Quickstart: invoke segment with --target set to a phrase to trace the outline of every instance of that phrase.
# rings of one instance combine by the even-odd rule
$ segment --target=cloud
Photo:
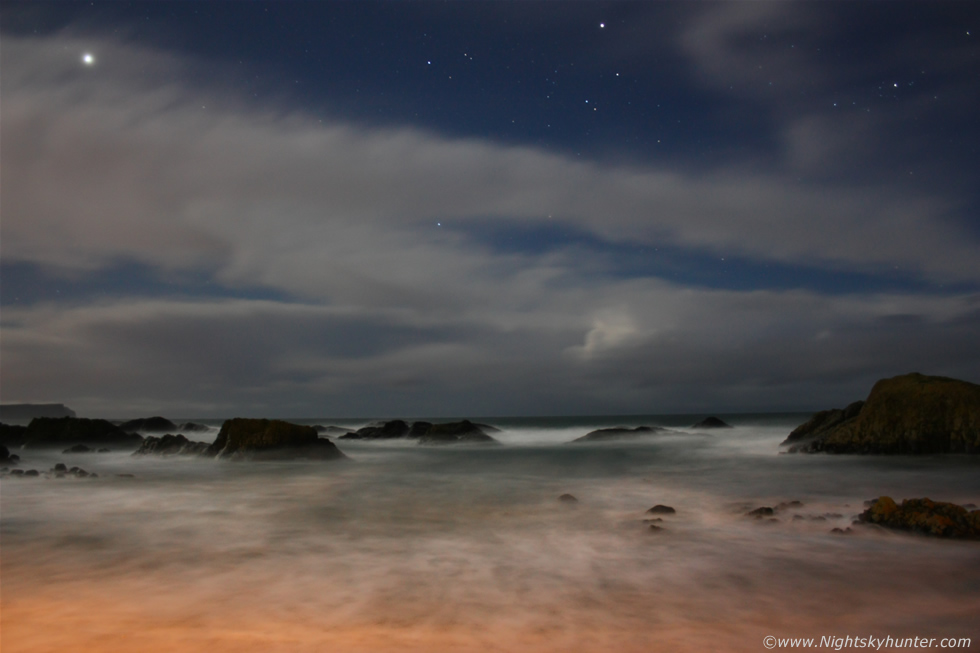
[[[664,244],[699,252],[870,273],[901,267],[929,280],[974,282],[980,274],[976,240],[945,220],[956,200],[893,187],[811,186],[736,162],[722,169],[684,175],[656,165],[602,165],[539,148],[448,137],[407,126],[378,127],[248,103],[212,82],[214,73],[192,61],[123,43],[63,36],[47,39],[4,37],[2,90],[3,260],[79,275],[132,262],[154,269],[206,271],[215,285],[274,288],[285,300],[148,298],[4,308],[2,380],[5,400],[64,400],[83,412],[230,414],[448,414],[674,410],[707,405],[812,405],[816,399],[854,392],[882,372],[928,362],[920,371],[962,373],[977,369],[980,356],[964,335],[976,326],[976,298],[901,296],[828,297],[803,292],[736,292],[686,288],[651,278],[618,279],[592,274],[587,252],[567,247],[541,253],[497,251],[452,225],[500,220],[565,226],[609,243]],[[921,316],[876,336],[889,315]],[[97,53],[98,65],[83,68],[77,56],[86,49]],[[945,337],[923,348],[916,344],[935,332]],[[796,139],[811,143],[820,124]]]

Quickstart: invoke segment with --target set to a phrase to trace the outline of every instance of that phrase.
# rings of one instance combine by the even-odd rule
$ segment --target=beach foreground
[[[980,498],[980,465],[973,456],[883,457],[778,455],[788,425],[741,423],[722,434],[681,429],[637,442],[565,445],[598,423],[547,427],[514,424],[498,434],[505,447],[425,448],[404,443],[344,442],[348,463],[238,463],[190,458],[139,458],[120,452],[75,455],[24,451],[24,466],[48,470],[58,461],[96,471],[99,478],[2,479],[2,643],[5,651],[611,651],[764,651],[763,637],[966,637],[980,642],[980,542],[941,540],[850,524],[865,500],[884,494],[974,503]],[[760,506],[775,507],[773,521],[744,516]],[[676,514],[646,514],[654,504],[670,505]],[[579,502],[559,502],[562,493],[572,493]],[[851,526],[848,536],[830,533]]]

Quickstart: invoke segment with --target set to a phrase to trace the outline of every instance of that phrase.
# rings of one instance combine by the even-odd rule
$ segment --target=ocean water
[[[134,457],[122,452],[68,455],[50,451],[21,451],[23,469],[49,470],[57,461],[98,473],[99,478],[1,478],[0,483],[0,547],[3,651],[765,651],[764,637],[935,637],[966,637],[980,647],[980,542],[946,541],[858,525],[850,535],[830,534],[832,527],[847,528],[868,499],[884,495],[980,504],[980,456],[877,457],[780,454],[779,443],[805,415],[722,416],[736,428],[702,432],[689,428],[696,416],[477,419],[501,428],[499,446],[425,447],[403,442],[335,441],[351,460],[338,463],[279,462],[243,463],[176,457]],[[617,425],[669,425],[675,432],[627,442],[567,444],[594,428]],[[778,511],[774,521],[745,517],[748,510],[790,501],[803,505]],[[651,530],[646,510],[657,503],[676,508]],[[366,422],[317,419],[299,422],[359,426]],[[565,492],[579,498],[572,506],[557,499]],[[213,440],[215,432],[189,437]]]

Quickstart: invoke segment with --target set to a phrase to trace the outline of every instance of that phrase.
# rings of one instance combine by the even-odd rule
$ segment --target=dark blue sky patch
[[[493,253],[538,256],[553,253],[566,253],[565,261],[577,272],[623,279],[653,277],[681,285],[740,291],[800,289],[834,295],[885,292],[951,294],[980,291],[980,283],[938,284],[904,271],[884,269],[877,273],[840,270],[812,265],[794,265],[773,261],[759,261],[736,255],[732,256],[668,245],[652,245],[610,242],[584,230],[566,224],[528,223],[515,220],[487,220],[446,223],[453,230],[463,234],[474,243],[489,248]]]

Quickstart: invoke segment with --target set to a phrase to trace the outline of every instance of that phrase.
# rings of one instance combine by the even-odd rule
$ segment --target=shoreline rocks
[[[127,421],[119,424],[119,428],[129,433],[141,432],[150,433],[169,433],[179,430],[177,425],[168,419],[160,416],[154,416],[147,418],[140,418]]]
[[[468,420],[436,424],[425,421],[417,421],[410,424],[404,420],[396,419],[363,427],[357,431],[344,433],[339,439],[362,440],[414,439],[421,445],[439,445],[473,443],[500,444],[497,440],[487,434],[487,431],[495,432],[499,429],[483,424],[476,424]]]
[[[289,460],[298,459],[325,460],[346,459],[345,455],[329,439],[319,437],[314,427],[294,424],[279,420],[235,418],[224,422],[215,442],[206,449],[204,455],[237,460]]]
[[[907,499],[898,504],[890,497],[882,496],[875,500],[871,504],[859,517],[859,522],[875,524],[889,528],[910,531],[943,538],[980,539],[980,510],[969,511],[964,507],[952,503],[936,502],[927,498],[915,499]]]
[[[782,444],[790,446],[789,452],[816,453],[904,454],[913,455],[948,453],[980,454],[980,385],[949,378],[914,373],[878,381],[864,402],[856,402],[841,410],[821,411],[791,433]]]
[[[65,417],[59,418],[40,417],[32,420],[24,433],[23,446],[27,448],[58,447],[80,444],[88,446],[107,446],[119,448],[128,447],[137,448],[142,442],[143,438],[139,435],[127,433],[107,420]]]
[[[139,448],[131,455],[202,455],[206,453],[211,445],[206,442],[188,440],[184,435],[176,434],[166,434],[162,436],[147,436]]]

